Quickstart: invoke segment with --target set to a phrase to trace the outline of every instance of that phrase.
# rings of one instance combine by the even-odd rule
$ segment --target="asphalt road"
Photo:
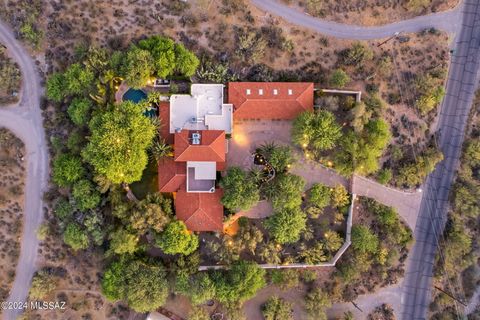
[[[18,63],[22,73],[22,88],[19,103],[6,107],[0,107],[0,127],[6,127],[18,136],[25,144],[27,153],[25,157],[27,162],[24,213],[24,223],[21,241],[21,251],[17,266],[15,279],[8,300],[12,302],[25,301],[27,297],[33,273],[36,271],[36,260],[39,242],[36,236],[36,231],[43,220],[43,193],[46,189],[48,176],[48,152],[42,122],[41,111],[39,107],[41,89],[39,77],[33,60],[23,48],[20,42],[16,40],[11,30],[4,24],[0,22],[0,43],[7,46],[9,55]],[[3,320],[14,320],[20,314],[20,310],[3,310]]]
[[[453,10],[421,16],[385,25],[370,27],[344,24],[323,20],[313,17],[289,7],[278,0],[249,0],[258,8],[271,14],[281,17],[291,23],[302,26],[323,34],[339,38],[363,40],[374,39],[379,39],[392,36],[396,32],[416,32],[433,27],[448,32],[455,32],[461,20],[462,5],[458,6]]]
[[[480,55],[480,1],[468,0],[463,4],[461,21],[462,27],[456,38],[455,51],[449,73],[445,98],[441,108],[438,126],[440,133],[438,144],[445,156],[445,160],[441,162],[429,177],[424,187],[424,196],[422,201],[415,231],[416,242],[414,246],[407,265],[407,272],[404,280],[402,300],[402,320],[426,319],[428,307],[431,298],[432,272],[438,241],[442,234],[447,215],[448,197],[455,174],[464,138],[464,133],[475,90],[477,89]],[[447,283],[445,289],[461,296],[460,292],[455,292]],[[463,307],[459,304],[459,311],[463,313]]]

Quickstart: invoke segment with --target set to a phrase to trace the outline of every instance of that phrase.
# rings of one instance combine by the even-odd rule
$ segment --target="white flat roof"
[[[195,180],[215,180],[216,178],[216,162],[211,162],[197,161],[199,162],[191,161],[187,161],[187,168],[195,168],[195,172],[194,176]]]
[[[170,99],[170,133],[174,133],[178,130],[182,129],[195,130],[223,130],[227,133],[231,133],[232,127],[233,105],[223,103],[223,96],[224,84],[192,84],[191,89],[191,95],[172,95]]]

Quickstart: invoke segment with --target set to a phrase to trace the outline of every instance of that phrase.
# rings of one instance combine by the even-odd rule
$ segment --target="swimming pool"
[[[131,101],[135,103],[138,103],[143,100],[147,98],[147,95],[143,90],[130,88],[123,94],[122,99],[124,101]]]

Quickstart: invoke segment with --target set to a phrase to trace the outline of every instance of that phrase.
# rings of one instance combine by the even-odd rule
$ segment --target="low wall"
[[[259,264],[259,267],[263,269],[283,269],[302,268],[325,267],[334,267],[340,258],[348,248],[351,244],[351,232],[353,215],[353,211],[355,203],[356,198],[356,194],[352,194],[351,206],[350,207],[348,213],[346,228],[346,232],[345,241],[341,248],[337,252],[333,258],[330,261],[313,265],[309,264],[305,264],[297,263],[285,265],[271,264]],[[198,270],[200,271],[213,270],[219,270],[228,268],[228,266],[222,265],[216,265],[214,266],[200,266]]]

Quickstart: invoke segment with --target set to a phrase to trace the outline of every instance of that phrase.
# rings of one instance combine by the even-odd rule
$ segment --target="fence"
[[[297,263],[285,265],[271,264],[260,264],[259,267],[265,269],[281,269],[302,268],[325,267],[334,267],[340,258],[348,248],[351,244],[351,233],[353,214],[354,206],[355,204],[356,194],[352,194],[352,199],[348,214],[346,226],[346,231],[345,242],[335,255],[330,261],[313,265],[309,264],[305,264]],[[214,270],[218,270],[225,269],[229,266],[223,265],[217,265],[213,266],[200,266],[198,271]]]

